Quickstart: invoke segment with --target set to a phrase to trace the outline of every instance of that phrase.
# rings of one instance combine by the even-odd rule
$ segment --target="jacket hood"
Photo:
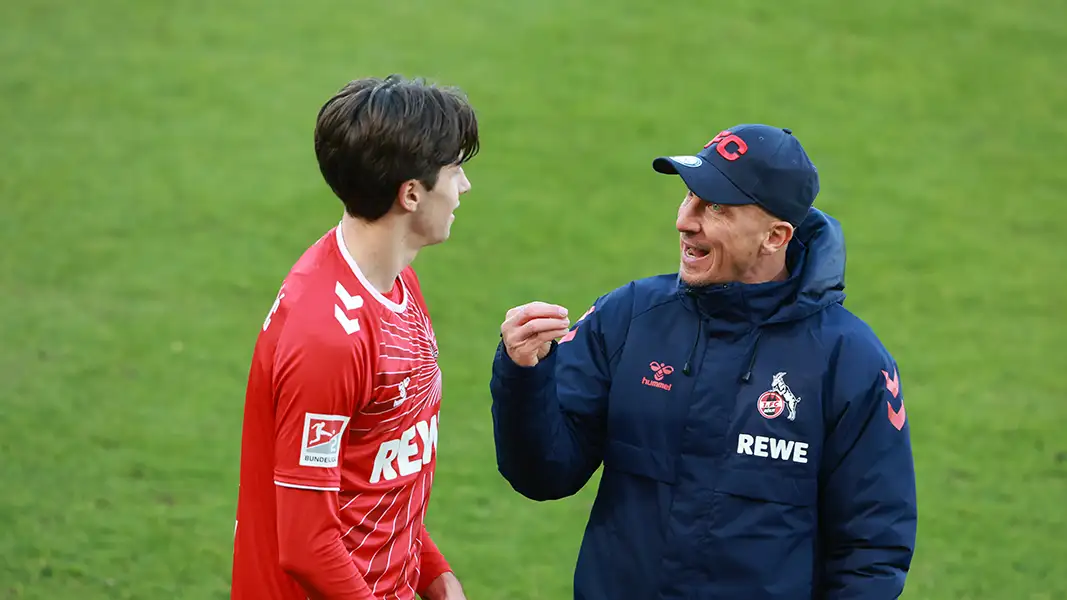
[[[691,287],[678,277],[677,288],[687,306],[696,308],[712,330],[729,330],[739,332],[758,326],[799,320],[807,317],[834,303],[843,303],[846,254],[843,231],[838,220],[819,210],[811,207],[806,218],[797,229],[786,253],[790,274],[787,280],[755,284],[733,283]]]

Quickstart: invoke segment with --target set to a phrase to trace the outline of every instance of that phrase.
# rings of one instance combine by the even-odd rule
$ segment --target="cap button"
[[[792,130],[788,128],[782,128],[783,131],[787,134],[792,134]]]

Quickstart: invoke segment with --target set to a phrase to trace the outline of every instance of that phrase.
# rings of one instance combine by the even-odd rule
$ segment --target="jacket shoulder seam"
[[[635,313],[634,305],[638,296],[632,288],[631,292],[631,305],[630,316],[627,322],[627,328],[622,338],[622,342],[609,356],[609,363],[615,360],[625,347],[625,343],[629,336],[630,325],[639,317],[655,309],[678,300],[672,297],[665,298]],[[632,284],[633,288],[637,286]]]

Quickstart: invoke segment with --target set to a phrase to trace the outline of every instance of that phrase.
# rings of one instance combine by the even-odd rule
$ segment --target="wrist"
[[[420,558],[420,573],[417,584],[416,591],[421,595],[444,574],[452,570],[448,562],[431,542],[430,551],[427,551],[425,546]]]
[[[425,600],[446,600],[450,598],[462,597],[462,587],[458,579],[452,571],[444,571],[439,575],[423,590],[418,594]]]

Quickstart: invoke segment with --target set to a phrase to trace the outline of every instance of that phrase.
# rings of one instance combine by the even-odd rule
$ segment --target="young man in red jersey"
[[[353,600],[392,599],[465,600],[461,586],[423,526],[435,468],[442,383],[435,337],[417,278],[410,265],[421,248],[447,240],[460,196],[471,188],[462,166],[479,150],[478,124],[473,110],[459,91],[393,76],[385,79],[361,79],[348,84],[322,107],[315,128],[315,149],[322,176],[345,206],[341,222],[305,251],[284,280],[255,345],[246,396],[231,597],[235,600]]]

